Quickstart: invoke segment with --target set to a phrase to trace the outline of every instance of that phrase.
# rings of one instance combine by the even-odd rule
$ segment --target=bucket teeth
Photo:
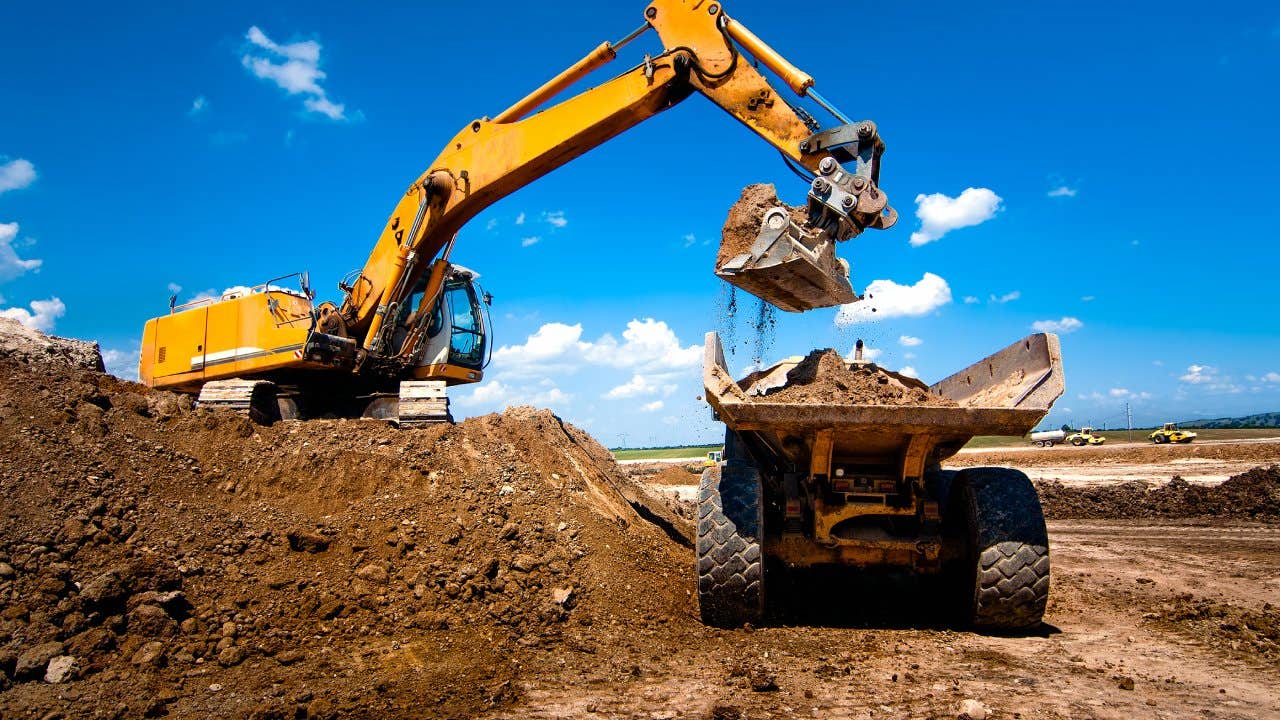
[[[850,283],[848,265],[835,256],[835,241],[827,232],[805,229],[793,222],[786,208],[776,206],[765,213],[758,236],[749,251],[729,258],[716,268],[716,274],[730,283],[788,312],[798,312],[850,303],[860,299]]]

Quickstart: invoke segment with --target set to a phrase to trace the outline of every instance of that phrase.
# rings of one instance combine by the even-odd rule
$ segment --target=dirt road
[[[928,626],[943,619],[927,610],[916,588],[904,583],[886,597],[846,594],[807,598],[809,602],[843,610],[783,618],[783,627],[714,632],[700,627],[692,617],[677,618],[659,633],[641,632],[616,644],[548,652],[539,675],[526,679],[522,702],[489,718],[624,717],[628,718],[955,717],[965,699],[979,701],[997,718],[1255,718],[1280,716],[1274,606],[1280,602],[1280,526],[1251,524],[1205,525],[1113,521],[1051,524],[1056,585],[1043,633],[1021,637],[986,636]],[[1242,625],[1246,615],[1259,625],[1271,622],[1270,640]],[[870,593],[871,586],[850,586],[850,593]]]

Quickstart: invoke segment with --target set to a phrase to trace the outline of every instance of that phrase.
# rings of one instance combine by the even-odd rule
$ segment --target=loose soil
[[[693,601],[684,575],[689,553],[660,506],[649,508],[603,447],[547,411],[526,408],[406,433],[377,422],[323,421],[256,426],[235,415],[192,410],[191,400],[56,363],[21,364],[0,360],[0,497],[0,690],[0,717],[41,716],[53,708],[77,716],[406,716],[429,704],[438,716],[468,716],[515,701],[524,663],[537,660],[541,647],[584,632],[599,640],[691,615]],[[57,657],[71,686],[42,682]]]
[[[46,335],[26,327],[12,319],[0,317],[0,357],[23,363],[43,363],[48,362],[92,370],[102,371],[104,367],[97,343]]]
[[[698,623],[691,553],[676,524],[626,478],[599,444],[545,410],[517,409],[452,425],[400,432],[377,422],[325,421],[256,426],[234,415],[193,410],[189,400],[46,359],[34,363],[0,360],[0,718],[334,718],[338,717],[627,718],[957,717],[963,709],[999,718],[1271,717],[1280,714],[1275,605],[1280,604],[1280,524],[1228,519],[1050,521],[1055,579],[1045,626],[1027,635],[984,635],[950,629],[944,603],[907,579],[851,576],[823,585],[803,576],[769,576],[785,611],[768,627],[716,631]]]
[[[1233,477],[1218,485],[1194,485],[1177,476],[1162,486],[1153,489],[1139,480],[1103,486],[1069,486],[1059,482],[1042,482],[1037,485],[1046,517],[1091,519],[1102,518],[1134,519],[1139,518],[1187,518],[1205,516],[1280,521],[1280,466],[1259,467]]]
[[[1110,445],[1075,447],[1064,445],[1041,449],[1029,445],[1025,448],[962,451],[947,462],[952,466],[997,466],[1006,465],[1025,468],[1085,466],[1099,467],[1104,469],[1138,465],[1163,465],[1175,462],[1197,463],[1205,461],[1265,464],[1280,462],[1280,442],[1249,441],[1236,443],[1224,442],[1177,445]],[[1115,477],[1123,477],[1123,472],[1116,472]]]
[[[864,404],[871,405],[956,407],[956,403],[900,379],[871,363],[849,365],[835,349],[814,350],[787,374],[787,383],[782,387],[768,392],[762,396],[750,396],[755,402],[812,404]]]
[[[802,226],[808,219],[807,208],[800,206],[788,206],[779,199],[774,184],[753,184],[745,187],[739,199],[730,209],[722,231],[721,242],[716,259],[717,270],[734,257],[742,254],[749,253],[758,236],[764,216],[773,207],[787,207],[793,221]]]

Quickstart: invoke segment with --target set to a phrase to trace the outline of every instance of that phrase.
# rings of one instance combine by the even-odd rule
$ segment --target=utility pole
[[[1126,402],[1126,417],[1128,437],[1129,442],[1133,442],[1132,431],[1132,424],[1131,407],[1129,402]]]
[[[627,444],[627,433],[620,433],[621,443],[621,448],[626,450]]]

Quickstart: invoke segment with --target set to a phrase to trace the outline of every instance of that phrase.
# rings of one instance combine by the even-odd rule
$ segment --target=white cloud
[[[952,301],[951,290],[946,281],[938,275],[926,271],[920,281],[912,285],[901,285],[888,280],[874,280],[866,287],[864,300],[841,306],[836,318],[836,324],[842,327],[858,323],[900,317],[915,317],[925,315]]]
[[[1261,381],[1268,383],[1280,383],[1280,373],[1272,371],[1267,373],[1261,377]]]
[[[57,319],[65,315],[66,308],[63,302],[57,297],[53,297],[46,300],[37,300],[30,303],[30,310],[22,308],[10,308],[0,309],[0,316],[16,321],[29,328],[45,332],[51,331],[54,327]]]
[[[1000,296],[998,296],[991,294],[990,298],[990,302],[994,304],[1003,304],[1020,299],[1021,295],[1020,291],[1013,291]]]
[[[651,377],[640,374],[636,374],[627,382],[611,389],[603,396],[608,399],[617,399],[630,398],[647,395],[658,395],[669,396],[675,392],[677,388],[676,384],[662,382],[664,376]]]
[[[1078,194],[1078,190],[1065,185],[1061,185],[1047,192],[1048,197],[1074,197]]]
[[[1091,295],[1081,296],[1081,301],[1084,302],[1091,302],[1096,299],[1095,296]]]
[[[551,211],[542,213],[542,219],[553,227],[558,229],[567,226],[568,221],[565,217],[564,211]]]
[[[468,394],[461,394],[454,401],[464,407],[473,407],[490,406],[498,409],[521,405],[548,406],[564,406],[572,399],[572,395],[565,393],[553,384],[539,383],[532,385],[511,385],[495,379],[482,383]]]
[[[965,296],[963,299],[964,304],[976,304],[980,303],[980,299],[975,296]]]
[[[1218,373],[1217,369],[1211,366],[1199,365],[1192,364],[1187,369],[1187,373],[1179,377],[1182,382],[1190,384],[1206,384],[1214,381]]]
[[[518,226],[523,225],[526,219],[526,212],[520,212],[515,219],[514,224]]]
[[[584,348],[584,356],[589,363],[628,368],[632,367],[651,372],[659,370],[681,370],[700,366],[702,357],[701,345],[682,346],[675,334],[665,322],[648,318],[642,321],[631,320],[622,334],[624,342],[620,344],[610,335],[606,334],[594,343]]]
[[[187,112],[187,115],[193,117],[197,116],[205,112],[208,108],[208,99],[202,95],[194,99],[191,106]]]
[[[171,294],[176,295],[182,291],[182,286],[174,282],[169,282],[167,288]]]
[[[1234,394],[1242,392],[1243,388],[1236,384],[1230,376],[1224,375],[1216,367],[1198,364],[1189,365],[1186,373],[1180,376],[1179,380],[1183,383],[1196,386],[1206,391],[1214,393],[1227,393]]]
[[[921,222],[921,229],[910,236],[910,245],[917,247],[938,240],[950,231],[966,227],[975,226],[993,218],[1001,208],[1002,199],[988,188],[967,188],[955,199],[939,193],[929,195],[919,194],[916,199],[917,207],[916,214]]]
[[[333,120],[347,120],[345,105],[331,101],[321,83],[327,75],[319,69],[321,45],[314,41],[304,41],[281,45],[271,40],[256,26],[252,26],[246,34],[246,39],[256,47],[242,56],[242,65],[258,78],[271,81],[290,95],[304,95],[303,105],[307,111],[323,115]]]
[[[1084,324],[1076,317],[1065,316],[1059,320],[1043,320],[1034,322],[1031,327],[1035,331],[1039,332],[1064,334],[1073,332],[1082,328]]]
[[[905,352],[903,356],[905,358],[903,359],[912,360],[917,357],[916,353],[910,352]]]
[[[493,361],[497,368],[508,369],[517,369],[544,364],[550,361],[564,359],[579,348],[582,329],[581,324],[546,323],[528,337],[525,343],[520,345],[501,346],[494,352]]]
[[[522,247],[529,247],[534,245],[541,241],[539,236],[532,236],[522,239],[521,244]]]
[[[917,370],[913,367],[908,365],[900,368],[897,372],[902,375],[913,378],[919,378]]]
[[[131,350],[105,349],[101,352],[104,365],[107,372],[122,379],[133,381],[138,381],[138,369],[140,350],[138,346]]]
[[[498,225],[500,221],[496,218],[492,218],[487,221],[485,227],[486,231],[493,231]]]
[[[33,164],[25,159],[19,158],[11,161],[0,163],[0,194],[13,190],[22,189],[32,184],[38,176]],[[1,156],[0,161],[5,160]]]
[[[868,361],[874,362],[882,356],[884,351],[879,348],[873,348],[864,346],[862,359]],[[851,360],[856,358],[857,349],[855,345],[845,356]]]
[[[699,345],[682,346],[675,334],[665,322],[648,318],[629,322],[620,342],[610,334],[603,335],[594,342],[582,341],[582,324],[545,323],[521,345],[502,346],[495,351],[493,360],[495,371],[527,375],[541,373],[553,369],[590,365],[630,369],[637,373],[656,373],[686,370],[700,366],[702,349]]]
[[[42,264],[42,259],[24,259],[19,257],[12,244],[17,237],[20,226],[16,223],[0,223],[0,283],[12,280],[30,271],[38,270]]]
[[[696,243],[697,239],[695,234],[690,233],[683,236],[683,240],[684,242],[683,247],[688,248],[692,246]]]
[[[923,340],[920,338],[907,335],[901,335],[899,338],[899,343],[905,347],[915,347],[923,344]]]
[[[1108,393],[1110,397],[1115,398],[1134,400],[1147,400],[1153,398],[1149,392],[1134,392],[1124,388],[1111,388]]]
[[[646,412],[656,412],[662,410],[664,407],[664,403],[661,399],[642,405],[641,411]]]

